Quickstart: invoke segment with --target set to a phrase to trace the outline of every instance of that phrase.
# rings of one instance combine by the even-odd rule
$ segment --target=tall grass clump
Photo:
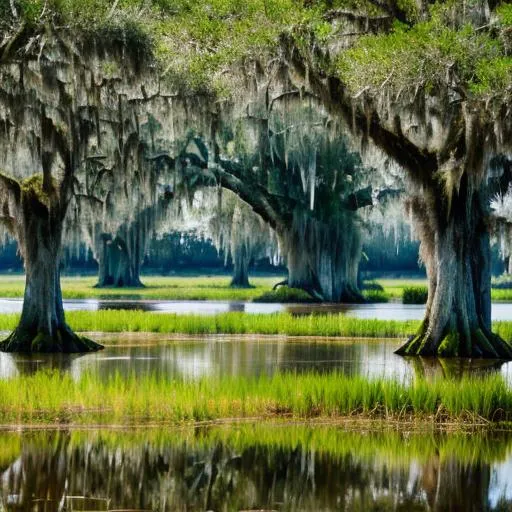
[[[118,374],[105,379],[87,372],[75,381],[69,374],[53,372],[40,372],[33,375],[0,381],[0,421],[4,423],[133,423],[164,422],[174,423],[208,421],[229,418],[279,417],[296,418],[328,417],[335,418],[350,416],[369,418],[433,422],[458,421],[473,423],[485,420],[491,422],[512,420],[512,392],[500,375],[428,382],[421,379],[411,385],[392,380],[352,377],[337,373],[328,375],[316,373],[296,374],[280,374],[249,379],[238,377],[177,381],[164,376],[122,377]]]
[[[253,299],[253,302],[266,303],[311,303],[320,302],[319,299],[313,297],[308,293],[302,289],[292,288],[286,286],[282,286],[277,289],[265,292],[261,295]]]
[[[403,304],[426,304],[428,297],[428,288],[423,286],[419,287],[406,287],[403,289],[402,300]]]

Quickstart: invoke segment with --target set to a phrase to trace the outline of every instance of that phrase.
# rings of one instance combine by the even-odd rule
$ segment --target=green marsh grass
[[[426,304],[428,297],[428,288],[425,286],[415,286],[413,287],[404,287],[403,290],[402,300],[403,304]]]
[[[101,310],[99,311],[70,311],[66,313],[66,318],[71,327],[78,332],[150,332],[180,334],[252,334],[306,336],[381,337],[403,337],[414,333],[419,327],[419,321],[402,321],[352,318],[339,314],[326,314],[295,316],[288,313],[260,314],[250,314],[239,312],[224,313],[208,316],[204,315],[155,313],[127,310]],[[13,330],[19,321],[19,314],[0,314],[0,330],[4,331]]]
[[[281,286],[275,290],[270,290],[255,298],[253,302],[272,303],[305,303],[320,302],[302,289],[292,288],[286,286]]]
[[[420,325],[420,321],[411,320],[405,321],[370,319],[360,319],[339,314],[322,314],[295,316],[288,313],[260,314],[250,314],[239,312],[231,312],[208,316],[204,315],[155,313],[127,310],[101,310],[99,311],[70,311],[66,313],[66,318],[71,327],[78,332],[138,332],[191,335],[226,334],[248,334],[332,337],[377,338],[402,338],[415,333]],[[19,322],[19,314],[0,314],[0,331],[12,331]],[[493,330],[507,341],[512,341],[512,322],[500,321],[493,324]]]
[[[426,279],[417,278],[415,279],[377,279],[374,281],[383,287],[385,296],[390,300],[402,300],[404,293],[404,289],[409,288],[426,287],[427,283]],[[491,297],[493,301],[501,301],[503,302],[512,301],[512,289],[500,289],[493,286],[491,290]]]
[[[410,320],[406,321],[352,318],[339,314],[325,314],[294,316],[288,313],[260,314],[251,314],[236,312],[223,313],[211,316],[187,314],[150,313],[141,311],[121,310],[102,310],[100,311],[70,311],[66,313],[66,318],[71,327],[78,332],[100,333],[140,332],[168,334],[199,335],[230,334],[235,335],[252,334],[319,337],[384,338],[403,338],[415,333],[420,325],[420,321]],[[507,341],[512,343],[512,322],[506,321],[493,322],[493,331]],[[0,331],[12,331],[19,322],[19,314],[0,314]]]
[[[187,300],[251,300],[272,289],[273,285],[282,280],[284,277],[257,277],[251,278],[252,288],[247,289],[230,287],[231,276],[199,276],[195,277],[175,276],[168,277],[154,276],[142,276],[141,280],[145,284],[145,288],[95,288],[97,277],[63,277],[61,281],[64,299],[85,299],[89,298],[108,299]],[[0,297],[13,298],[23,298],[24,286],[24,276],[0,276]]]
[[[236,377],[181,381],[155,376],[121,377],[118,373],[106,380],[96,375],[85,373],[77,381],[67,374],[54,372],[39,372],[33,375],[22,376],[0,381],[0,422],[4,424],[49,423],[104,424],[189,423],[226,419],[261,418],[282,418],[290,419],[359,417],[376,419],[418,421],[431,423],[460,422],[471,424],[486,422],[493,423],[512,420],[512,391],[500,375],[431,381],[417,380],[412,384],[380,379],[371,380],[360,377],[351,377],[338,373],[326,375],[317,373],[301,374],[279,374],[274,376],[248,379]]]
[[[245,289],[230,288],[231,276],[171,276],[167,277],[157,276],[143,276],[142,280],[146,288],[95,288],[97,277],[62,277],[63,297],[69,299],[85,299],[89,298],[108,299],[186,300],[241,300],[245,301],[256,300],[263,301],[262,296],[270,291],[275,284],[283,280],[283,276],[267,277],[250,277],[253,288]],[[386,302],[390,300],[401,300],[405,287],[426,286],[426,279],[379,279],[374,282],[381,286],[384,290],[370,289],[362,291],[370,302]],[[0,297],[9,298],[23,298],[25,280],[23,275],[1,275],[0,280]],[[493,289],[491,292],[493,301],[512,301],[512,289]]]
[[[230,287],[231,276],[142,276],[143,288],[95,288],[97,277],[62,277],[61,281],[64,299],[86,299],[90,298],[105,299],[174,300],[223,300],[288,303],[316,302],[310,295],[301,290],[282,287],[275,291],[271,290],[274,285],[283,280],[283,276],[267,277],[250,277],[252,287],[247,289]],[[25,279],[23,275],[2,275],[0,279],[0,297],[7,298],[23,298]],[[381,290],[368,290],[363,293],[370,302],[387,302],[387,294]]]

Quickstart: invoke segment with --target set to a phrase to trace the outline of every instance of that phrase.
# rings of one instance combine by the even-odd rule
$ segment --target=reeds
[[[425,286],[417,286],[413,287],[403,287],[402,300],[403,304],[426,304],[428,297],[428,288]]]
[[[177,380],[147,375],[140,377],[132,376],[125,378],[117,374],[106,379],[96,374],[84,374],[76,381],[67,374],[53,372],[39,372],[33,375],[0,381],[0,423],[95,423],[112,424],[168,422],[172,423],[199,422],[230,418],[267,418],[271,417],[304,418],[324,417],[328,418],[357,417],[417,421],[433,423],[454,422],[474,423],[508,421],[512,420],[512,391],[500,375],[428,382],[420,379],[411,384],[389,380],[347,376],[337,373],[327,375],[318,373],[298,374],[286,373],[249,379],[240,377],[210,378],[199,380]]]
[[[72,328],[79,332],[148,332],[186,334],[250,334],[308,336],[377,337],[403,337],[413,334],[419,327],[419,321],[404,321],[369,319],[360,319],[339,314],[318,314],[295,316],[288,313],[260,314],[250,314],[239,312],[233,312],[210,315],[153,313],[127,310],[101,310],[99,311],[71,311],[66,313],[66,318]],[[15,328],[20,317],[16,314],[0,314],[0,330],[7,331]]]

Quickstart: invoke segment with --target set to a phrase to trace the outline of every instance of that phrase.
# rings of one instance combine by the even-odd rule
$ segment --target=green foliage
[[[512,18],[510,5],[502,5],[497,9],[498,21],[493,31],[474,26],[463,16],[460,2],[454,0],[431,7],[430,18],[410,26],[397,23],[389,34],[371,35],[360,38],[352,49],[340,55],[337,66],[339,74],[354,93],[365,89],[376,95],[385,91],[396,94],[406,91],[413,93],[421,87],[428,91],[447,86],[457,89],[466,95],[484,97],[508,94],[512,81],[511,61],[506,45],[500,35],[504,33]]]
[[[427,287],[406,287],[403,289],[402,300],[403,304],[426,304],[428,297],[428,291]]]

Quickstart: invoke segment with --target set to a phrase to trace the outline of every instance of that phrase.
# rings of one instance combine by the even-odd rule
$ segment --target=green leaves
[[[482,27],[473,25],[463,15],[455,20],[447,14],[449,6],[433,7],[430,19],[416,23],[411,27],[396,23],[389,34],[362,36],[353,48],[339,56],[337,63],[338,74],[355,94],[364,89],[375,95],[384,92],[397,94],[409,91],[414,93],[420,88],[428,91],[440,86],[450,88],[468,96],[496,96],[508,94],[512,79],[510,57],[502,36],[512,22],[512,7],[503,5],[497,9],[494,24]]]

